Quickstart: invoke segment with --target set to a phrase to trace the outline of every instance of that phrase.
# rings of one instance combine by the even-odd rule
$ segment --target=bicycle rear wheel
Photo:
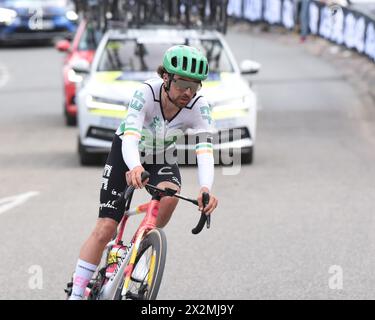
[[[122,280],[116,296],[120,300],[125,300],[129,299],[134,300],[155,300],[159,291],[165,265],[167,248],[167,243],[165,233],[160,229],[152,229],[142,241],[136,258],[134,267],[127,292],[125,296],[121,296],[122,289],[124,282]]]

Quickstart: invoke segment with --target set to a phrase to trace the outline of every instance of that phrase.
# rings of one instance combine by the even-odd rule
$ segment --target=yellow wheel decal
[[[156,259],[156,250],[153,250],[152,257],[151,255],[150,267],[148,277],[147,283],[148,281],[148,286],[151,287],[154,276],[155,267]]]

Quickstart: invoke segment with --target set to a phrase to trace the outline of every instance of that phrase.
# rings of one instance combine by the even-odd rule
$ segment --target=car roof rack
[[[145,26],[156,25],[179,26],[187,29],[210,30],[216,30],[225,34],[227,29],[227,14],[228,0],[74,0],[77,12],[84,18],[94,24],[95,28],[103,32],[109,29],[121,29],[126,31],[129,28],[142,28]]]

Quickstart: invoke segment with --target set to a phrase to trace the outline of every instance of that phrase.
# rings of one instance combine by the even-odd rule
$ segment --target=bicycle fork
[[[160,197],[155,195],[147,207],[147,211],[146,215],[141,224],[137,230],[132,240],[134,244],[131,257],[129,263],[124,272],[124,283],[122,289],[121,295],[124,296],[126,295],[130,283],[132,272],[133,272],[140,245],[145,235],[151,230],[156,229],[156,220],[158,215],[160,202]],[[156,253],[152,252],[150,264],[150,271],[147,278],[147,284],[150,286],[152,283],[155,263],[156,257]]]

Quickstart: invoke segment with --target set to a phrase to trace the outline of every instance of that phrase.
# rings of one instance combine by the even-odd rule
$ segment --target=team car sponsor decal
[[[95,83],[96,82],[103,84],[106,84],[115,82],[118,77],[121,76],[122,72],[120,71],[114,71],[112,72],[98,72],[94,74]]]
[[[94,74],[94,81],[100,84],[118,84],[122,86],[126,86],[130,89],[134,88],[135,90],[142,82],[135,80],[130,80],[130,77],[127,77],[126,79],[122,77],[123,73],[122,71],[101,71],[103,72],[98,72]]]

